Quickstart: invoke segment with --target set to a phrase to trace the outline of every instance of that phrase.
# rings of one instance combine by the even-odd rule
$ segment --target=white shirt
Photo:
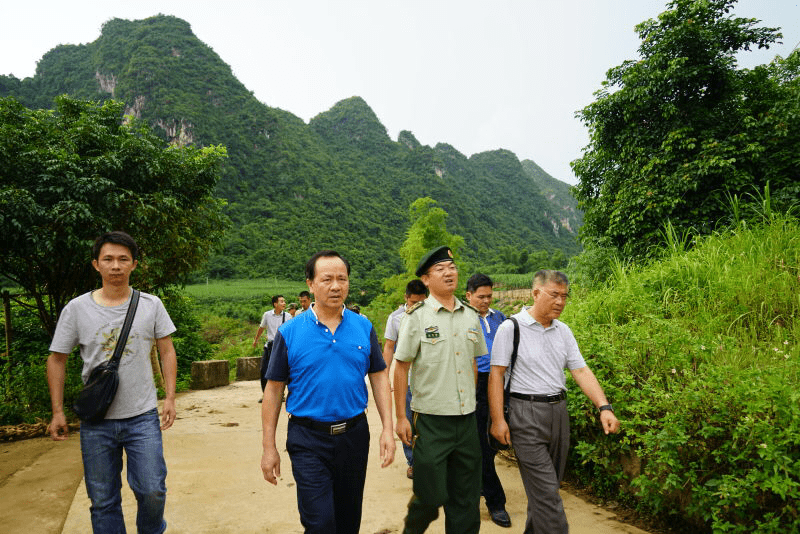
[[[511,378],[510,388],[511,392],[533,395],[554,395],[566,389],[565,369],[578,369],[586,366],[574,336],[567,325],[555,319],[550,326],[546,329],[530,315],[527,307],[513,316],[518,321],[520,329],[520,338],[517,358]],[[491,353],[491,364],[506,367],[510,365],[511,355],[513,348],[513,323],[507,320],[500,325],[495,336]],[[507,370],[506,382],[509,374]]]

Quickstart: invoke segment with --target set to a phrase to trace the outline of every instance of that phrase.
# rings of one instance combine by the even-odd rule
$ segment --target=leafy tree
[[[405,287],[409,281],[416,277],[415,272],[419,261],[426,252],[435,247],[445,245],[450,247],[456,261],[460,256],[459,250],[465,245],[463,237],[449,233],[446,226],[448,215],[445,210],[437,206],[436,201],[428,197],[423,197],[412,202],[409,208],[409,219],[411,223],[404,242],[399,251],[406,268],[406,272],[388,277],[383,283],[384,292],[376,297],[370,304],[371,316],[378,318],[378,324],[382,325],[383,321],[397,304],[403,302]],[[462,279],[462,285],[466,281]]]
[[[421,257],[429,250],[437,246],[445,245],[450,247],[456,260],[464,243],[463,237],[449,233],[446,228],[446,221],[448,214],[442,208],[438,207],[436,201],[427,196],[416,200],[409,206],[409,217],[411,224],[405,240],[399,251],[403,259],[408,272],[413,274]]]
[[[576,114],[589,128],[591,140],[582,157],[571,164],[580,182],[574,191],[586,215],[581,237],[586,245],[610,246],[632,256],[647,256],[652,245],[658,243],[663,222],[670,219],[676,230],[708,233],[727,212],[727,197],[762,190],[769,180],[776,199],[789,203],[799,198],[800,161],[796,156],[800,133],[798,125],[798,53],[751,70],[737,68],[736,53],[756,47],[765,49],[782,37],[777,28],[757,27],[757,19],[736,17],[730,14],[736,0],[673,0],[657,20],[648,20],[635,27],[642,41],[639,48],[640,60],[626,62],[609,70],[595,101]]]
[[[0,275],[25,290],[48,334],[54,331],[57,315],[69,299],[96,286],[97,277],[90,265],[90,247],[95,237],[108,230],[125,230],[136,239],[145,255],[134,274],[137,286],[151,291],[180,281],[203,264],[227,225],[221,202],[212,197],[225,149],[221,147],[195,148],[171,148],[139,122],[122,122],[123,102],[110,101],[100,104],[63,97],[56,98],[56,110],[29,110],[12,98],[0,99],[0,248]]]

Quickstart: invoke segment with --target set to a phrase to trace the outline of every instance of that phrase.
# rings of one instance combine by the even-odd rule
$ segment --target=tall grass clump
[[[580,478],[602,493],[628,499],[645,512],[670,521],[687,532],[783,533],[800,531],[800,351],[797,344],[800,335],[800,224],[797,219],[772,212],[757,225],[739,224],[734,228],[700,239],[689,250],[686,236],[669,235],[661,260],[640,267],[611,262],[614,270],[605,286],[571,302],[563,316],[577,336],[583,354],[605,388],[624,427],[621,435],[602,436],[592,404],[575,390],[571,404],[574,444],[571,461]]]

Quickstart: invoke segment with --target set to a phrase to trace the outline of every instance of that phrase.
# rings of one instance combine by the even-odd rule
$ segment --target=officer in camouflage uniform
[[[413,445],[414,469],[413,492],[405,522],[404,534],[421,533],[438,517],[438,507],[444,506],[446,533],[477,533],[480,527],[481,453],[474,411],[476,406],[475,385],[477,373],[475,358],[488,353],[477,311],[453,296],[458,284],[458,273],[450,248],[443,246],[432,250],[420,260],[416,274],[429,289],[430,295],[426,300],[408,309],[401,322],[395,355],[396,365],[394,380],[397,422],[396,431],[402,442]],[[404,411],[409,366],[411,374],[413,422],[409,422]]]

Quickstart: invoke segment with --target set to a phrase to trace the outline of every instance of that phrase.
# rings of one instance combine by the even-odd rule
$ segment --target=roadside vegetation
[[[598,494],[624,501],[687,532],[800,532],[800,374],[800,321],[800,224],[797,219],[767,212],[757,226],[741,221],[733,228],[703,238],[687,251],[690,243],[668,230],[661,259],[640,267],[614,260],[605,267],[610,276],[603,286],[586,292],[578,288],[562,319],[573,328],[585,357],[606,390],[624,427],[620,436],[604,437],[596,423],[595,409],[571,382],[570,414],[573,426],[572,471]]]

